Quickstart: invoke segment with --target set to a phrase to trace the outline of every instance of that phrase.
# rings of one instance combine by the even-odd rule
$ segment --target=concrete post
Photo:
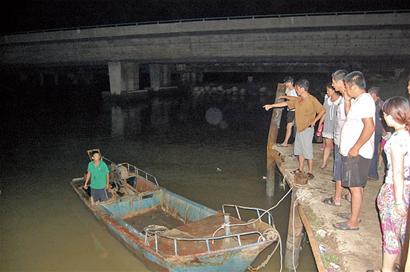
[[[203,81],[203,76],[204,78],[203,72],[198,72],[197,75],[197,79],[198,83],[202,83]]]
[[[162,65],[162,71],[161,82],[161,86],[170,86],[171,84],[171,73],[169,65]]]
[[[295,205],[299,205],[296,202],[296,190],[295,188],[293,192],[292,190],[292,195],[290,209],[288,227],[288,231],[286,247],[284,265],[288,270],[293,271],[293,268],[297,268],[299,264],[299,260],[300,250],[303,232],[303,224],[300,216],[299,211]]]
[[[192,72],[191,75],[190,81],[193,85],[194,84],[197,82],[197,76],[196,72]]]
[[[120,95],[122,90],[123,90],[122,86],[121,63],[119,62],[109,62],[108,65],[109,74],[110,88],[111,95]]]
[[[190,73],[188,72],[184,72],[182,73],[181,74],[181,78],[182,82],[187,83],[189,83],[190,79]]]
[[[109,70],[110,88],[111,94],[115,94],[119,95],[124,91],[134,91],[139,89],[139,65],[135,63],[129,62],[109,62],[108,67],[109,65]]]
[[[139,65],[135,63],[129,62],[122,64],[122,68],[123,72],[122,75],[123,79],[121,80],[125,81],[126,91],[134,91],[139,89]]]
[[[151,87],[154,91],[158,91],[160,87],[161,83],[161,65],[159,64],[151,64],[149,65],[149,69],[150,77]]]

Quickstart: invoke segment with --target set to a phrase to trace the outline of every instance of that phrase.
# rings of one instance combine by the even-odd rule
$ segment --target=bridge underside
[[[377,73],[389,73],[409,67],[410,59],[410,13],[394,14],[395,13],[329,16],[305,16],[281,18],[267,18],[231,21],[174,23],[154,25],[95,28],[4,36],[0,41],[0,66],[4,69],[23,69],[33,67],[40,69],[51,70],[55,67],[78,66],[104,66],[109,75],[111,93],[118,94],[122,92],[139,89],[141,73],[149,73],[150,87],[156,90],[163,86],[172,85],[172,75],[179,74],[180,78],[201,79],[200,74],[229,72],[234,73],[316,73],[329,74],[337,69],[371,71]]]

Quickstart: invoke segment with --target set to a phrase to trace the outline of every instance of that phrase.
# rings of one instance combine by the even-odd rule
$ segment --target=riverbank
[[[307,185],[297,188],[296,197],[298,198],[299,210],[305,229],[309,229],[312,231],[307,231],[312,249],[312,251],[318,253],[315,257],[318,269],[322,266],[327,271],[365,271],[369,269],[380,268],[382,257],[382,242],[377,211],[375,204],[375,200],[382,183],[381,177],[378,181],[368,181],[364,194],[364,198],[360,216],[361,220],[359,231],[345,231],[335,229],[332,224],[345,220],[336,215],[342,212],[350,212],[350,203],[343,199],[340,207],[335,206],[331,206],[322,202],[324,198],[331,196],[334,192],[334,183],[331,181],[333,161],[329,161],[328,166],[323,170],[319,170],[321,155],[320,144],[314,144],[314,172],[315,178],[309,181]],[[297,161],[293,155],[293,146],[285,147],[280,147],[273,145],[273,154],[276,163],[284,178],[291,188],[295,183],[294,175],[291,172],[298,167]]]

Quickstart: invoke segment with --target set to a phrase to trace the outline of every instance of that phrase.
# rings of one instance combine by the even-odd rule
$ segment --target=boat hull
[[[120,198],[111,203],[92,206],[89,197],[81,187],[82,182],[78,180],[71,184],[84,203],[93,213],[108,229],[112,234],[144,263],[150,270],[161,271],[246,271],[261,251],[274,242],[271,240],[260,241],[241,245],[241,244],[228,248],[219,248],[214,250],[202,251],[198,250],[193,242],[191,247],[187,247],[176,250],[161,251],[165,244],[161,244],[161,249],[156,245],[157,241],[147,242],[147,236],[141,230],[135,228],[124,219],[129,213],[133,214],[140,211],[146,212],[159,205],[165,205],[175,214],[179,214],[181,218],[185,217],[185,224],[181,222],[181,230],[185,226],[189,225],[204,219],[215,217],[223,218],[223,214],[171,192],[163,188],[153,191],[152,194],[132,198],[126,197]],[[209,229],[212,231],[205,237],[212,237],[212,233],[216,228],[214,223]]]

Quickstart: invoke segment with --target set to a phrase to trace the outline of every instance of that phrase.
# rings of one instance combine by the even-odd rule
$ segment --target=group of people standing
[[[376,87],[367,89],[364,75],[359,71],[348,72],[344,70],[338,70],[331,75],[332,82],[326,85],[326,94],[323,106],[316,98],[309,94],[309,82],[304,79],[299,80],[293,85],[297,95],[292,94],[292,82],[289,78],[285,79],[287,95],[278,98],[286,100],[277,103],[264,105],[265,110],[280,107],[288,107],[287,130],[285,141],[278,145],[287,146],[291,133],[293,122],[296,129],[294,148],[294,155],[298,156],[299,166],[293,173],[304,172],[304,160],[308,160],[308,169],[306,173],[309,179],[314,178],[313,169],[313,139],[315,124],[319,122],[318,127],[324,139],[323,157],[320,169],[326,168],[328,159],[333,151],[333,180],[335,184],[335,193],[322,201],[327,205],[340,206],[344,187],[349,189],[349,193],[343,196],[351,202],[351,212],[337,214],[343,220],[332,225],[337,229],[347,231],[358,231],[360,222],[359,217],[363,199],[364,189],[368,180],[378,180],[378,168],[379,146],[389,127],[392,131],[390,138],[383,144],[386,161],[386,169],[385,180],[380,190],[377,201],[383,239],[383,264],[382,271],[394,271],[406,234],[407,213],[409,205],[410,183],[410,111],[409,100],[401,96],[390,97],[384,103],[380,98],[380,89]],[[408,91],[410,96],[410,77],[408,83]],[[295,117],[293,121],[291,109]]]

